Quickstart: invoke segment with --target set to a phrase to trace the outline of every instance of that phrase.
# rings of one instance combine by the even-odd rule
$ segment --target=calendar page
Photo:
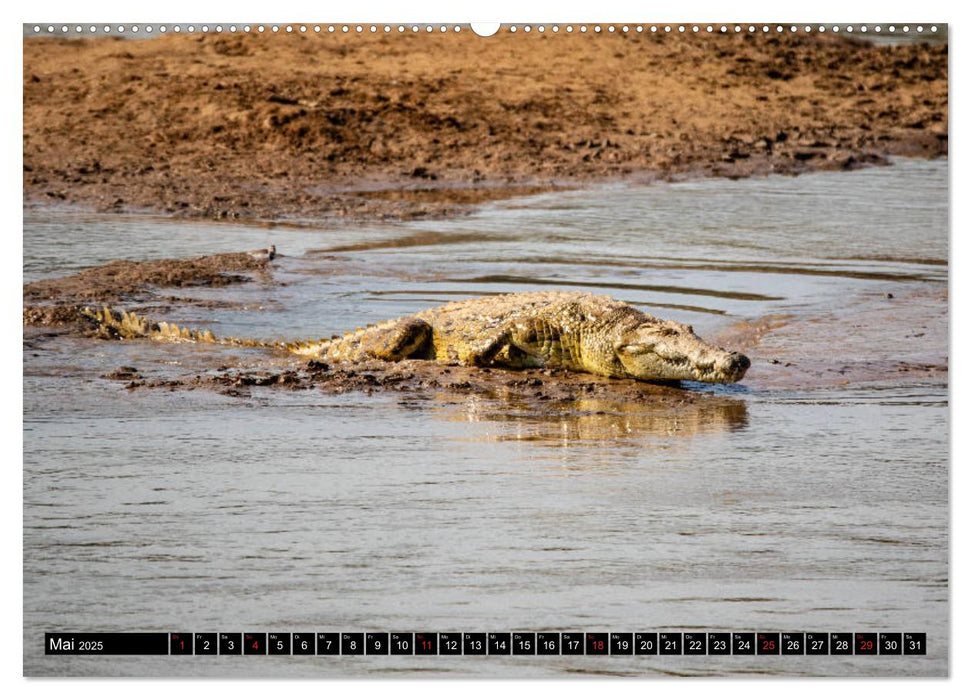
[[[948,25],[934,22],[654,23],[630,21],[575,23],[28,23],[23,25],[23,672],[27,676],[371,678],[522,678],[718,676],[937,677],[949,675],[949,294]]]

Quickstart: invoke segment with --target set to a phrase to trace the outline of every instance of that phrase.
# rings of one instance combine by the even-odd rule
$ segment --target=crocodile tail
[[[342,350],[346,349],[347,343],[358,341],[366,335],[369,330],[375,326],[369,324],[367,328],[358,328],[353,331],[349,331],[343,334],[335,334],[329,338],[311,339],[281,343],[277,346],[289,353],[304,357],[319,358],[340,359]]]
[[[368,340],[375,337],[378,332],[391,328],[400,323],[401,319],[396,319],[392,321],[385,321],[378,324],[369,324],[341,334],[334,335],[330,338],[314,339],[283,343],[278,346],[294,355],[339,361],[344,360],[357,360],[369,356],[368,349]]]
[[[367,342],[377,334],[397,326],[402,320],[387,321],[324,339],[306,340],[291,342],[271,342],[230,337],[218,337],[208,330],[189,329],[165,322],[156,322],[131,312],[114,310],[106,306],[101,309],[84,309],[83,313],[98,324],[98,334],[108,338],[135,339],[141,338],[165,342],[191,342],[244,347],[256,347],[277,349],[300,356],[333,360],[356,360],[373,355],[373,350]]]
[[[131,312],[114,310],[106,306],[100,309],[85,308],[83,313],[98,324],[99,333],[109,338],[133,339],[142,338],[164,342],[191,342],[250,347],[273,347],[276,345],[256,340],[241,339],[229,337],[219,338],[209,330],[190,329],[166,322],[156,322]]]
[[[336,336],[330,339],[308,340],[282,343],[279,347],[285,351],[292,354],[305,357],[317,358],[325,355],[339,337],[340,336]]]

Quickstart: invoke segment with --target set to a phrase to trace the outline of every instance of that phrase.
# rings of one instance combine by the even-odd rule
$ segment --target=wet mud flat
[[[949,377],[949,314],[947,289],[937,284],[913,284],[894,294],[871,293],[853,305],[836,311],[808,316],[772,314],[756,319],[736,321],[719,329],[711,340],[729,347],[736,347],[756,358],[744,381],[752,388],[787,390],[886,383],[921,382],[947,384]]]
[[[410,219],[454,216],[488,201],[612,179],[671,179],[789,174],[887,164],[889,155],[940,156],[948,152],[947,43],[877,45],[841,36],[793,34],[533,34],[503,32],[487,39],[463,33],[404,35],[363,34],[171,35],[146,40],[33,38],[24,40],[24,196],[35,203],[73,203],[103,211],[147,211],[214,219]]]
[[[25,303],[42,302],[63,307],[71,302],[82,302],[96,305],[146,293],[149,287],[173,288],[207,286],[224,286],[248,281],[252,278],[238,273],[267,273],[267,261],[250,253],[242,252],[204,256],[188,259],[166,259],[150,261],[117,260],[105,265],[89,268],[74,275],[31,282],[24,284],[23,297]]]

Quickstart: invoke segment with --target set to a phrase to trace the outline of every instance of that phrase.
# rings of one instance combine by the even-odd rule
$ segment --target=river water
[[[66,274],[111,260],[192,256],[275,244],[281,253],[271,276],[238,286],[157,291],[208,302],[206,307],[168,300],[172,320],[234,335],[269,338],[320,337],[476,294],[560,288],[611,294],[656,315],[693,324],[701,336],[747,350],[754,364],[743,384],[729,387],[684,386],[697,400],[677,409],[597,401],[538,410],[497,397],[386,393],[334,395],[256,387],[243,398],[206,391],[129,390],[101,375],[128,364],[150,378],[184,376],[241,359],[259,362],[261,351],[68,338],[24,331],[24,668],[27,675],[502,676],[741,674],[796,675],[942,675],[948,673],[948,161],[901,161],[890,167],[783,178],[604,187],[511,200],[456,220],[356,226],[254,226],[34,208],[24,210],[24,280]],[[42,632],[51,631],[736,631],[927,632],[927,657],[330,657],[208,658],[44,657]]]

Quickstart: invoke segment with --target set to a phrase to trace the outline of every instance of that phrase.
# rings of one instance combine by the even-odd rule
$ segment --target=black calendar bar
[[[45,655],[169,655],[169,633],[45,633]]]
[[[838,655],[871,656],[925,656],[927,643],[927,633],[877,632],[608,632],[515,632],[250,632],[246,633],[186,632],[158,633],[46,633],[44,641],[46,655],[99,655],[244,656],[254,658],[273,656],[445,656],[449,655],[488,656],[548,656],[575,655],[616,657],[705,655],[742,657]]]

